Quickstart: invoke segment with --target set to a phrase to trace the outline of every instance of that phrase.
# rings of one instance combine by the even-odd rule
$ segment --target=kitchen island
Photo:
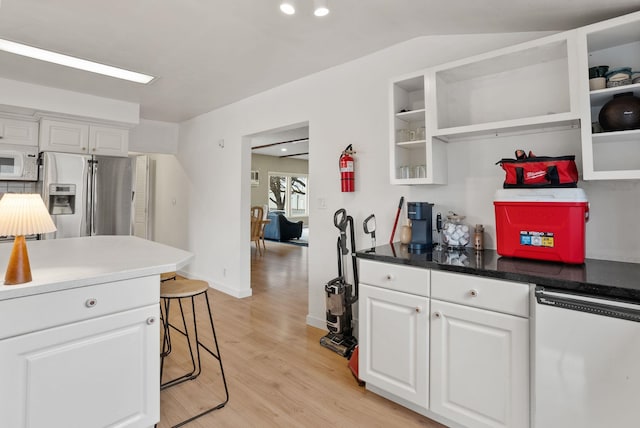
[[[20,427],[54,427],[71,426],[94,427],[114,426],[123,427],[152,427],[159,419],[159,277],[162,272],[179,270],[193,259],[189,252],[130,236],[97,236],[40,241],[30,241],[28,245],[33,281],[25,284],[0,287],[0,377],[3,381],[0,387],[0,411],[3,426]],[[6,266],[11,249],[10,243],[0,246],[0,266]]]

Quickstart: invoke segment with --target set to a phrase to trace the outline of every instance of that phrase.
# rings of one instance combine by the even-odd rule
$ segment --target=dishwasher
[[[640,304],[630,303],[550,288],[538,285],[535,292],[536,298],[535,318],[534,397],[533,421],[535,428],[581,428],[640,427]]]

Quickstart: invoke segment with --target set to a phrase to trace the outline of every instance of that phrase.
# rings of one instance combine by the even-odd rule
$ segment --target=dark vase
[[[599,113],[599,122],[603,130],[608,131],[617,131],[637,129],[640,128],[640,98],[634,96],[632,91],[614,95],[613,99],[607,102],[602,108]]]

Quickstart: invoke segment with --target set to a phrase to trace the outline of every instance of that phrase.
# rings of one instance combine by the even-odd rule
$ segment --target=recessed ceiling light
[[[49,62],[69,67],[113,77],[138,83],[147,84],[153,80],[154,76],[148,75],[127,70],[82,59],[41,49],[18,43],[2,39],[0,39],[0,50],[11,53]]]
[[[283,152],[286,152],[288,150],[285,148],[281,148],[282,153]]]
[[[314,15],[318,17],[326,16],[329,12],[328,4],[328,0],[314,0]]]
[[[295,14],[295,4],[294,0],[283,0],[280,5],[280,10],[284,13],[288,15],[292,15]]]

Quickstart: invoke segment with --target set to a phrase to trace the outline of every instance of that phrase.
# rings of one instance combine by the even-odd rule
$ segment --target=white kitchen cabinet
[[[429,270],[359,259],[360,278],[359,307],[359,376],[366,382],[367,388],[416,411],[424,412],[428,407],[428,388],[429,366],[428,355],[429,333]]]
[[[508,427],[529,428],[529,354],[528,285],[472,276],[432,271],[431,327],[431,360],[430,407],[431,411],[468,428]]]
[[[32,146],[38,146],[38,123],[33,121],[20,120],[0,117],[0,143],[3,144],[23,145]]]
[[[575,31],[569,31],[437,66],[392,80],[390,91],[391,121],[390,134],[391,184],[447,184],[447,143],[468,138],[546,131],[552,129],[579,129],[579,97],[577,80],[571,77],[576,75],[577,64],[575,59],[576,45]],[[425,172],[420,174],[421,165]]]
[[[499,134],[538,131],[556,127],[577,126],[579,117],[577,83],[570,77],[575,75],[576,64],[574,59],[575,45],[574,32],[569,31],[437,66],[429,70],[430,82],[426,106],[429,113],[427,126],[434,138],[446,141],[478,136],[489,136]]]
[[[446,150],[442,141],[429,139],[425,125],[427,112],[425,108],[426,75],[423,71],[392,80],[390,87],[390,115],[391,119],[390,128],[390,176],[392,184],[446,184],[447,176]]]
[[[0,376],[2,383],[0,390],[0,412],[3,426],[19,428],[70,427],[151,427],[159,420],[159,275],[132,279],[0,301],[2,328],[0,332]]]
[[[577,80],[580,86],[580,91],[583,95],[581,102],[581,120],[583,176],[585,180],[640,179],[640,129],[624,131],[617,131],[596,133],[592,133],[592,122],[598,122],[599,113],[604,104],[620,93],[631,92],[636,96],[640,96],[640,84],[635,84],[590,91],[588,77],[588,68],[601,65],[608,65],[610,70],[621,67],[629,67],[635,71],[640,70],[640,12],[638,12],[584,27],[578,29],[578,61],[579,67]]]
[[[128,152],[129,131],[126,129],[103,125],[80,122],[53,120],[42,118],[40,125],[40,151],[48,151],[126,157]]]
[[[428,324],[429,298],[360,284],[360,311],[359,374],[369,387],[374,386],[423,408],[428,408],[428,377],[429,373],[428,350],[429,337]]]

